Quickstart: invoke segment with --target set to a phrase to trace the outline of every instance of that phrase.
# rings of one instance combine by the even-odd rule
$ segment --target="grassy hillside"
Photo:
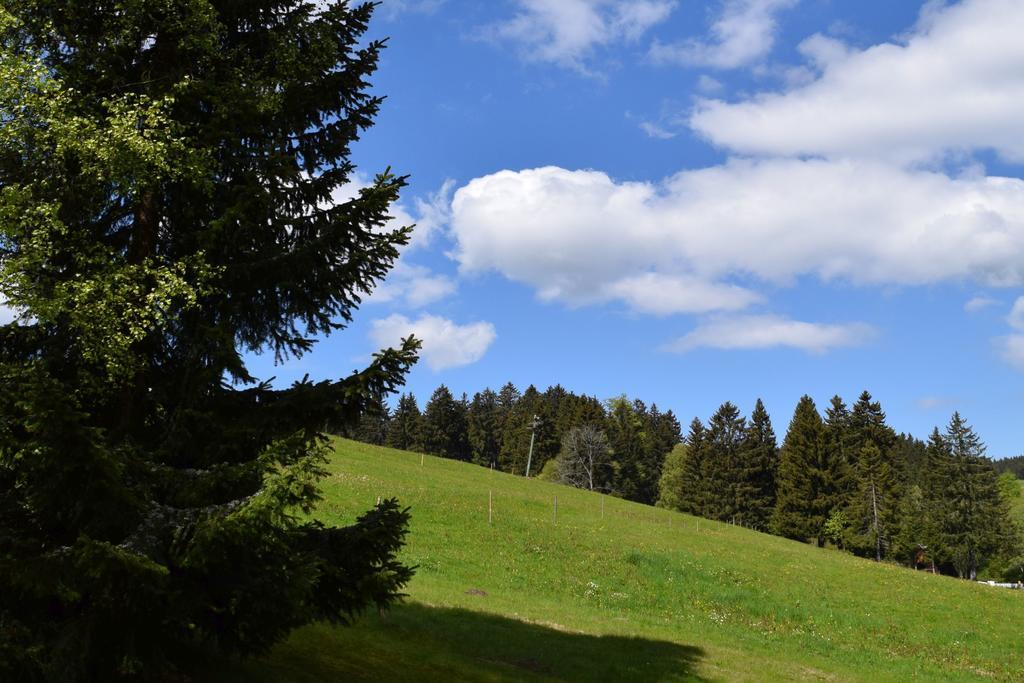
[[[299,631],[267,657],[217,674],[217,680],[278,681],[393,680],[749,680],[1020,680],[1024,673],[1024,593],[982,586],[875,563],[726,525],[459,463],[390,450],[339,440],[319,517],[343,525],[382,496],[397,496],[414,513],[405,559],[418,567],[406,604],[384,616],[368,615],[353,628],[312,627]],[[488,523],[488,493],[493,499],[493,523]]]

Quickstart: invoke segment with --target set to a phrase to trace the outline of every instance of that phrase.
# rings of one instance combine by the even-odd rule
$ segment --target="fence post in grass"
[[[421,461],[420,463],[421,467],[424,465],[425,454],[421,453]]]
[[[601,517],[603,520],[604,516],[605,496],[601,494]]]
[[[493,510],[492,495],[492,491],[489,491],[488,510],[488,523],[492,525]]]
[[[557,524],[557,494],[554,498],[553,515],[554,524]]]

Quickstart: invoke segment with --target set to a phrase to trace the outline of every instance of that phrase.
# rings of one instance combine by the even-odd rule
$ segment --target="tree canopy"
[[[326,458],[325,428],[353,422],[399,385],[416,355],[416,341],[379,353],[365,370],[341,379],[277,388],[250,375],[246,354],[300,357],[322,336],[345,328],[362,299],[389,272],[410,229],[390,227],[388,210],[405,181],[386,170],[352,196],[350,146],[372,123],[383,101],[369,89],[384,43],[366,38],[374,5],[270,0],[243,3],[193,0],[171,2],[12,0],[0,8],[0,295],[20,316],[0,329],[0,592],[0,623],[13,637],[0,644],[0,678],[100,679],[172,669],[194,645],[247,654],[264,651],[295,627],[314,620],[346,621],[368,605],[389,605],[412,574],[395,557],[406,529],[407,513],[388,500],[345,529],[309,521]]]

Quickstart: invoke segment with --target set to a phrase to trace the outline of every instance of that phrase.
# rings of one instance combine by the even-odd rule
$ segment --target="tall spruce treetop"
[[[823,484],[823,496],[827,499],[825,503],[829,510],[835,511],[847,507],[857,485],[855,467],[858,460],[856,450],[857,437],[852,426],[852,416],[840,396],[836,395],[831,399],[825,415],[824,449],[822,454]]]
[[[679,497],[681,511],[696,515],[705,515],[705,496],[706,490],[703,461],[706,450],[706,439],[707,431],[700,419],[695,417],[691,422],[685,442],[687,447],[686,457],[683,461],[683,472],[681,477],[682,487]]]
[[[398,402],[387,431],[386,445],[390,447],[403,450],[418,451],[422,449],[422,416],[415,397],[411,392],[401,395]]]
[[[745,435],[746,423],[737,406],[727,401],[720,406],[710,419],[705,437],[703,462],[705,482],[707,488],[704,515],[712,518],[729,521],[733,521],[739,512],[737,508],[737,490],[741,477],[740,453]]]
[[[984,456],[985,446],[974,430],[958,413],[954,413],[942,437],[949,455],[944,488],[947,506],[941,520],[942,541],[954,567],[961,578],[975,579],[978,569],[994,556],[1007,543],[1011,526],[1006,502],[1000,494],[997,475],[989,460]]]
[[[951,455],[955,458],[977,458],[984,457],[987,449],[975,431],[958,412],[954,412],[945,431],[944,440],[948,447]]]
[[[467,412],[467,420],[468,438],[473,462],[486,467],[496,467],[500,448],[500,417],[497,394],[488,388],[475,394]]]
[[[798,540],[816,539],[819,545],[823,545],[825,538],[824,526],[831,513],[830,501],[824,490],[825,473],[822,466],[823,458],[824,424],[813,400],[805,395],[799,400],[781,449],[777,483],[777,502],[771,526],[781,535]]]
[[[389,501],[343,530],[308,521],[325,461],[324,428],[357,418],[373,398],[393,391],[415,358],[415,341],[377,355],[368,369],[340,381],[302,382],[281,391],[253,379],[244,363],[249,351],[300,357],[319,336],[343,329],[363,297],[389,271],[409,231],[388,229],[388,210],[405,181],[386,172],[352,198],[339,200],[354,171],[349,148],[376,116],[382,100],[368,91],[383,43],[365,39],[373,4],[201,0],[151,1],[8,0],[0,11],[0,295],[22,313],[19,322],[0,327],[0,593],[0,622],[19,636],[18,655],[5,652],[4,663],[62,680],[107,679],[120,674],[155,676],[193,643],[204,643],[240,653],[262,652],[296,626],[318,619],[344,621],[368,604],[391,602],[411,572],[395,561],[408,516]]]
[[[467,416],[467,409],[464,404],[456,400],[445,385],[440,385],[433,393],[423,412],[422,425],[422,439],[424,450],[428,453],[451,459],[470,460],[470,449],[468,441]]]
[[[886,416],[879,402],[874,400],[871,394],[864,390],[854,405],[849,418],[849,424],[853,436],[854,456],[858,457],[865,444],[869,442],[873,443],[886,458],[896,439],[896,432],[886,424]]]
[[[736,487],[736,504],[738,521],[746,526],[765,531],[769,528],[776,501],[776,480],[778,468],[778,450],[776,436],[768,413],[762,401],[758,399],[751,414],[744,438],[739,459],[739,477]]]

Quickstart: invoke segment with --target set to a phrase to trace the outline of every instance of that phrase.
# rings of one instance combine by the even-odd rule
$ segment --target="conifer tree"
[[[1001,547],[1008,542],[1008,535],[1011,527],[1005,502],[1000,494],[996,472],[985,456],[985,446],[969,424],[956,412],[952,417],[943,436],[950,457],[945,488],[948,507],[941,526],[942,541],[960,578],[975,579],[979,568],[998,553]]]
[[[498,394],[498,403],[500,410],[506,413],[512,410],[521,398],[521,394],[512,382],[507,382],[500,390]]]
[[[896,441],[896,435],[893,429],[886,424],[886,416],[879,402],[874,400],[869,391],[863,391],[858,400],[854,405],[849,418],[849,426],[851,433],[851,443],[854,460],[851,464],[851,469],[857,471],[856,459],[863,451],[864,446],[870,442],[875,446],[894,471],[894,475],[901,479],[904,475],[903,470],[899,463],[892,462],[892,451]]]
[[[434,391],[423,412],[422,425],[422,442],[425,452],[445,458],[467,461],[470,457],[468,441],[468,431],[466,421],[466,410],[463,404],[455,399],[448,388],[442,384]]]
[[[780,535],[799,540],[816,539],[819,546],[823,546],[826,538],[824,527],[830,516],[829,501],[824,494],[825,473],[822,468],[824,441],[824,425],[813,400],[805,395],[799,401],[790,424],[780,452],[780,460],[777,483],[777,500],[772,522],[773,529]]]
[[[897,532],[897,519],[899,500],[896,494],[897,488],[896,476],[885,457],[872,441],[866,439],[857,460],[857,474],[858,486],[849,508],[848,517],[852,525],[852,535],[848,547],[866,550],[879,562],[886,554]]]
[[[948,445],[936,426],[932,432],[926,446],[925,474],[922,479],[923,512],[924,520],[922,531],[924,538],[923,542],[931,570],[935,572],[951,560],[943,533],[946,518],[950,508],[949,500],[952,463]]]
[[[422,416],[415,397],[411,392],[400,397],[387,431],[386,445],[392,448],[410,451],[422,451]]]
[[[854,531],[847,546],[852,550],[879,558],[890,546],[899,531],[899,501],[907,482],[907,463],[897,460],[896,433],[886,422],[886,417],[879,402],[873,400],[869,392],[863,391],[850,414],[851,444],[856,458],[851,469],[855,482],[847,513]],[[875,504],[884,499],[878,512],[869,509],[868,498],[873,496]],[[866,454],[878,459],[863,466],[858,460]]]
[[[892,461],[897,464],[899,469],[903,474],[903,479],[906,486],[917,486],[924,490],[924,479],[927,473],[927,444],[909,434],[901,433],[896,436],[892,450]]]
[[[691,421],[685,442],[687,449],[686,457],[683,462],[682,486],[680,494],[681,506],[681,511],[700,516],[705,516],[705,498],[706,490],[703,461],[705,454],[706,429],[703,424],[697,417]]]
[[[501,449],[499,453],[499,461],[501,470],[524,476],[529,459],[531,475],[540,472],[546,462],[557,455],[560,445],[556,437],[554,423],[547,404],[534,386],[530,385],[516,401],[509,411],[504,421],[501,438]],[[532,459],[530,455],[531,432],[533,443]],[[535,416],[537,420],[536,430],[532,427]],[[499,405],[503,396],[499,393]],[[509,391],[506,396],[513,395]]]
[[[510,429],[511,425],[509,421],[514,418],[513,413],[522,395],[512,382],[508,382],[498,391],[497,408],[498,413],[499,443],[498,468],[506,472],[512,472],[509,455],[514,446],[507,445],[506,441],[511,438]]]
[[[857,461],[855,453],[857,439],[853,429],[851,414],[842,399],[837,395],[830,400],[830,404],[826,411],[824,425],[824,446],[822,454],[823,484],[823,495],[826,499],[825,504],[830,512],[844,510],[849,506],[857,486],[854,469]]]
[[[737,506],[738,488],[742,477],[740,455],[745,436],[746,424],[738,408],[730,402],[724,402],[711,418],[704,438],[703,477],[706,487],[704,516],[725,521],[735,521],[739,513]]]
[[[387,606],[412,573],[396,560],[408,518],[392,500],[343,529],[310,521],[326,459],[325,428],[354,422],[371,402],[397,387],[415,356],[415,342],[378,354],[367,369],[346,379],[276,388],[251,376],[246,354],[263,351],[280,358],[301,356],[322,336],[346,327],[359,303],[389,271],[409,233],[388,228],[388,211],[405,181],[385,172],[350,200],[332,199],[354,177],[349,146],[371,125],[383,99],[369,89],[383,43],[366,37],[373,4],[275,2],[7,0],[0,9],[0,293],[20,314],[20,321],[0,327],[0,622],[21,641],[18,667],[57,680],[159,679],[196,644],[244,654],[263,652],[299,625],[318,620],[344,622],[369,605]]]
[[[547,411],[551,418],[555,436],[561,443],[564,436],[570,428],[582,426],[582,424],[571,424],[568,420],[571,406],[575,397],[559,384],[547,387],[541,396],[547,407]]]
[[[500,415],[497,395],[489,388],[475,394],[469,406],[467,415],[469,444],[471,448],[473,462],[484,467],[497,467],[500,444]]]
[[[893,557],[915,569],[920,569],[920,562],[928,558],[929,536],[929,522],[926,495],[919,484],[913,484],[906,489],[898,505],[897,515],[900,521],[899,528],[893,542]]]
[[[643,459],[646,443],[644,431],[644,415],[640,410],[645,410],[642,404],[631,402],[624,395],[607,400],[607,414],[606,429],[613,453],[615,477],[614,489],[617,494],[629,500],[640,501],[645,491],[646,474],[643,468]]]
[[[768,530],[776,501],[776,480],[778,468],[778,447],[771,421],[762,401],[758,398],[750,418],[740,449],[736,497],[737,521],[745,526],[763,531]]]
[[[391,418],[390,408],[383,397],[379,397],[368,403],[355,427],[351,432],[351,437],[356,440],[365,443],[376,445],[385,445]]]
[[[659,497],[659,484],[665,460],[672,448],[681,441],[680,426],[671,411],[662,414],[653,403],[643,416],[643,448],[640,464],[639,490],[637,500],[646,504],[655,504]]]

